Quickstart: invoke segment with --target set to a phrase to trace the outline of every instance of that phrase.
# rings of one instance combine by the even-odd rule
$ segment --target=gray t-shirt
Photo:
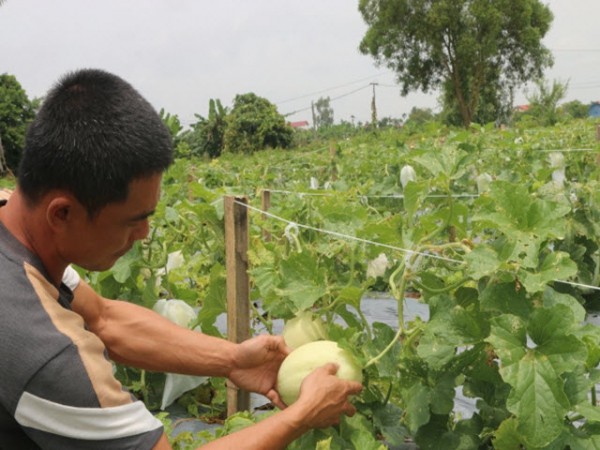
[[[39,258],[24,247],[0,222],[0,362],[0,450],[51,449],[61,450],[82,449],[152,449],[163,433],[162,424],[138,401],[129,394],[113,376],[112,366],[102,341],[86,329],[83,319],[71,309],[72,292],[64,283],[58,288],[52,283]]]

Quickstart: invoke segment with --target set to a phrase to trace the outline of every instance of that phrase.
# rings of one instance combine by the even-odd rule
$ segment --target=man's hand
[[[281,408],[285,407],[276,389],[277,373],[282,362],[291,351],[286,345],[281,336],[261,335],[245,341],[237,346],[233,359],[233,366],[228,378],[239,388],[264,395],[276,405]]]
[[[299,399],[292,405],[296,408],[302,408],[305,412],[304,423],[309,429],[320,428],[326,428],[340,423],[341,415],[353,416],[357,410],[350,402],[349,397],[360,394],[363,388],[361,383],[343,380],[335,376],[340,366],[334,363],[329,363],[317,368],[304,379],[301,385]]]

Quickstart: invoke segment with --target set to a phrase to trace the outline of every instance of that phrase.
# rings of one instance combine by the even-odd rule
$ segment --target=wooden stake
[[[596,142],[600,142],[600,125],[597,125],[596,128]],[[600,165],[600,155],[599,153],[596,157],[596,164],[599,165]]]
[[[330,148],[331,168],[331,178],[332,182],[337,180],[336,167],[335,163],[336,151],[336,147],[334,143],[330,141]]]
[[[240,343],[250,338],[250,286],[248,273],[249,265],[247,252],[249,247],[249,222],[247,205],[249,199],[244,196],[224,196],[225,239],[226,249],[227,331],[228,341]],[[227,415],[230,416],[239,411],[248,411],[250,407],[250,393],[241,390],[228,380],[227,385]]]
[[[270,190],[263,190],[261,194],[262,206],[262,210],[266,212],[270,209],[271,201],[271,197]],[[263,227],[262,234],[265,242],[271,242],[271,235],[270,231]],[[267,216],[266,216],[263,212],[262,217],[265,221]]]

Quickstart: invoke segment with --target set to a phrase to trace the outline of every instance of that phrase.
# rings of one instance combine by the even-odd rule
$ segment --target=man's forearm
[[[284,410],[261,421],[254,425],[218,439],[200,447],[203,450],[281,450],[310,429],[305,423],[301,409],[293,406]]]
[[[182,328],[151,310],[128,302],[104,299],[99,296],[83,281],[75,291],[76,299],[74,307],[84,318],[90,330],[99,336],[106,346],[111,358],[120,363],[148,370],[187,374],[213,376],[228,376],[232,366],[235,345],[225,340]]]
[[[109,305],[109,320],[100,337],[108,348],[111,358],[120,363],[149,370],[177,373],[212,376],[227,376],[232,367],[233,345],[227,341],[180,327],[151,310],[126,302],[110,300]]]

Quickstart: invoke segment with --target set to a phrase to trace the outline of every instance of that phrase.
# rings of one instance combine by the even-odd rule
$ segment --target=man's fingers
[[[349,382],[349,394],[352,395],[357,395],[361,393],[363,389],[363,385],[361,383],[355,382]]]
[[[270,350],[274,350],[280,352],[285,356],[288,356],[292,351],[286,344],[284,340],[281,336],[269,336],[268,339],[269,339],[268,344]]]
[[[356,412],[356,407],[353,405],[349,403],[348,402],[348,406],[344,409],[343,413],[347,416],[352,417]]]
[[[339,369],[339,364],[331,362],[329,363],[327,363],[323,366],[322,366],[327,373],[331,375],[335,375]]]
[[[277,392],[275,390],[271,389],[266,395],[266,396],[274,405],[283,410],[287,407],[283,402],[281,398]]]

